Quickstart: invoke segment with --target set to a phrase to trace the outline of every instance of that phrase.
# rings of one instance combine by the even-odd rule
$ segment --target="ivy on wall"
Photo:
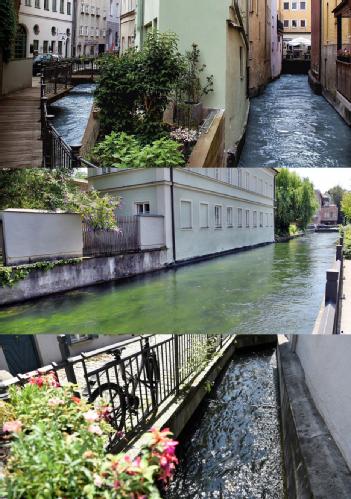
[[[0,5],[0,50],[4,62],[8,62],[11,56],[11,52],[13,44],[15,40],[17,27],[17,17],[15,5],[13,0],[1,0]]]
[[[82,258],[76,258],[72,259],[66,259],[55,261],[50,261],[36,262],[36,263],[12,267],[10,266],[0,266],[0,287],[4,287],[7,286],[12,287],[16,283],[21,280],[27,278],[30,273],[37,270],[46,271],[50,270],[56,267],[71,264],[77,264],[82,262]]]

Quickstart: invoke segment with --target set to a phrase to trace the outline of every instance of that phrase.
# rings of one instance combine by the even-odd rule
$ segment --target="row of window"
[[[301,2],[295,1],[288,1],[284,2],[284,10],[306,10],[306,1],[299,1]]]
[[[205,169],[199,173],[225,182],[267,197],[273,198],[274,194],[273,181],[268,182],[249,172],[239,168],[236,169],[226,168],[227,169],[219,168]]]
[[[97,36],[95,37],[105,37],[106,35],[106,30],[99,29],[98,27],[90,27],[90,28],[87,26],[80,26],[79,31],[79,35],[84,36],[89,36],[89,33],[91,37]]]
[[[283,20],[284,28],[296,28],[300,27],[302,28],[306,28],[307,24],[306,20],[301,19],[301,20]]]
[[[39,35],[40,31],[40,28],[38,24],[35,24],[33,27],[33,31],[35,35]],[[58,28],[54,26],[51,28],[51,32],[52,36],[57,36],[59,33]],[[71,29],[67,28],[65,33],[67,37],[70,37],[71,33]],[[64,33],[60,33],[61,35]]]
[[[266,213],[253,210],[238,208],[236,209],[230,206],[225,208],[221,205],[214,205],[213,208],[214,224],[214,228],[219,229],[223,228],[224,224],[229,228],[237,227],[238,228],[244,228],[273,227],[273,213]],[[189,230],[193,228],[193,218],[192,201],[181,200],[180,205],[180,228]],[[207,203],[200,202],[199,207],[199,223],[200,228],[205,229],[210,228],[210,205]]]
[[[71,15],[72,11],[71,6],[72,5],[70,1],[66,3],[66,13],[65,10],[65,0],[59,0],[59,13],[64,14]],[[57,12],[58,6],[58,0],[51,0],[51,8],[52,12]],[[49,11],[50,9],[50,0],[43,0],[43,9]],[[40,9],[42,4],[41,5],[41,0],[34,0],[34,7],[38,9]],[[25,0],[25,6],[31,7],[32,5],[32,0]]]
[[[100,16],[101,14],[101,10],[100,8],[93,5],[85,4],[86,3],[81,3],[81,13],[90,14],[94,16]],[[104,10],[103,13],[103,17],[106,18],[106,10]]]

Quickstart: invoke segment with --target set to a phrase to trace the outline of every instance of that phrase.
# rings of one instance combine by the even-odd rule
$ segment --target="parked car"
[[[62,58],[63,57],[56,54],[47,53],[49,54],[41,54],[36,56],[33,60],[33,76],[36,76],[41,73],[41,72],[43,65],[50,63],[54,63],[57,62],[62,59]]]

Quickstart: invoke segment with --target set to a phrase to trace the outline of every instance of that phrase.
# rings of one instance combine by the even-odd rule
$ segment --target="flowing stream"
[[[307,75],[282,75],[280,79],[268,85],[264,93],[251,101],[251,107],[246,139],[239,166],[250,167],[349,167],[351,163],[351,129],[322,95],[315,95],[309,85]]]
[[[0,309],[0,333],[47,333],[60,334],[77,332],[81,334],[136,333],[200,333],[277,334],[311,334],[324,296],[326,272],[335,261],[335,246],[338,235],[334,233],[314,233],[287,243],[274,244],[173,269],[122,281],[98,285],[38,299]]]
[[[78,85],[71,90],[69,94],[53,103],[50,107],[50,110],[55,117],[52,121],[54,126],[60,134],[69,145],[74,145],[81,144],[82,139],[86,128],[93,103],[93,93],[96,85],[91,83],[89,84],[82,84]]]
[[[255,353],[234,355],[227,369],[218,385],[196,413],[187,429],[180,437],[181,445],[178,451],[178,456],[180,461],[175,478],[167,495],[167,499],[199,499],[203,498],[234,499],[281,499],[285,498],[284,485],[284,475],[280,436],[279,409],[275,350],[267,350]]]

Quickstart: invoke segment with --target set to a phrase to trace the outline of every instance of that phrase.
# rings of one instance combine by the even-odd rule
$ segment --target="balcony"
[[[337,91],[341,94],[351,103],[351,62],[341,61],[343,60],[336,60],[337,74]]]

